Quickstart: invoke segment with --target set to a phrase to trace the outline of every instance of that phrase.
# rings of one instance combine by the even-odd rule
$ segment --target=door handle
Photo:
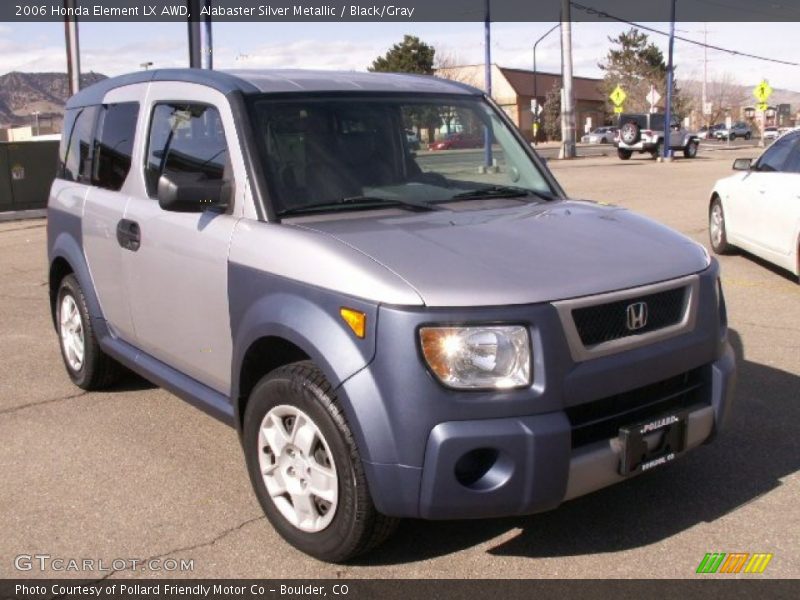
[[[123,219],[118,222],[116,233],[118,242],[121,247],[135,252],[139,249],[141,242],[141,235],[138,223],[134,221],[126,219]]]

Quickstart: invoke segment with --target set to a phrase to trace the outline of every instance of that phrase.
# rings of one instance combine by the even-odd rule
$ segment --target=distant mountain
[[[756,84],[741,84],[731,77],[725,77],[721,80],[709,80],[707,88],[707,99],[717,105],[734,106],[754,106],[756,101],[752,94]],[[768,101],[769,105],[776,106],[780,104],[789,104],[793,115],[800,111],[800,92],[783,88],[775,87]],[[701,96],[702,82],[698,80],[688,79],[678,81],[679,88],[695,100],[694,105],[699,109]]]
[[[64,104],[69,96],[68,78],[66,73],[34,73],[13,72],[0,76],[0,127],[31,125],[32,113],[38,111],[40,124],[45,127],[51,123],[59,130],[63,115]],[[81,75],[81,86],[84,87],[105,79],[106,75],[90,72]]]

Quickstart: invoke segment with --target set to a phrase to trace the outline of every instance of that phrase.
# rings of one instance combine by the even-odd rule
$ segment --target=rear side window
[[[202,104],[165,103],[156,105],[153,112],[150,128],[146,169],[146,177],[148,193],[152,197],[156,197],[159,177],[163,174],[191,175],[212,180],[221,180],[225,177],[226,167],[229,163],[229,154],[222,123],[218,110],[214,107]]]
[[[92,180],[93,185],[117,192],[122,186],[130,170],[135,132],[139,109],[139,104],[135,102],[126,102],[114,104],[100,106],[100,113],[94,141],[94,166]]]
[[[61,156],[60,177],[69,181],[89,183],[91,178],[92,138],[98,106],[91,106],[67,111],[61,145],[62,151]]]

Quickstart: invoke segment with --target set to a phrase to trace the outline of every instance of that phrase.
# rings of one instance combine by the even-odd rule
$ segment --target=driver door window
[[[165,103],[154,106],[151,123],[146,170],[146,177],[148,196],[153,197],[157,196],[158,180],[162,174],[188,176],[217,180],[230,178],[229,152],[219,111],[214,107],[202,104]]]
[[[785,137],[777,140],[773,144],[764,154],[759,160],[756,167],[757,171],[765,173],[783,171],[792,148],[796,143],[798,137]]]

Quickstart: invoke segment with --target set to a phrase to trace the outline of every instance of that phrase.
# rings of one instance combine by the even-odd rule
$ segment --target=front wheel
[[[653,159],[657,159],[658,157],[662,155],[662,144],[660,141],[651,152],[651,155]]]
[[[698,150],[698,142],[691,142],[683,149],[683,154],[685,158],[695,158],[697,154]]]
[[[715,253],[720,254],[726,254],[731,252],[732,248],[727,239],[724,212],[721,201],[717,196],[712,201],[709,211],[709,236],[711,246]]]
[[[287,542],[313,557],[330,562],[342,562],[376,547],[390,535],[398,521],[378,513],[373,503],[353,435],[338,404],[334,390],[319,369],[307,360],[282,367],[265,376],[255,387],[249,399],[245,413],[243,436],[244,450],[250,478],[259,502],[272,525]]]
[[[98,343],[92,325],[83,291],[74,275],[65,276],[59,285],[56,301],[56,323],[58,331],[62,356],[68,375],[75,385],[85,390],[95,390],[105,388],[117,381],[124,370],[119,364],[103,352]]]

